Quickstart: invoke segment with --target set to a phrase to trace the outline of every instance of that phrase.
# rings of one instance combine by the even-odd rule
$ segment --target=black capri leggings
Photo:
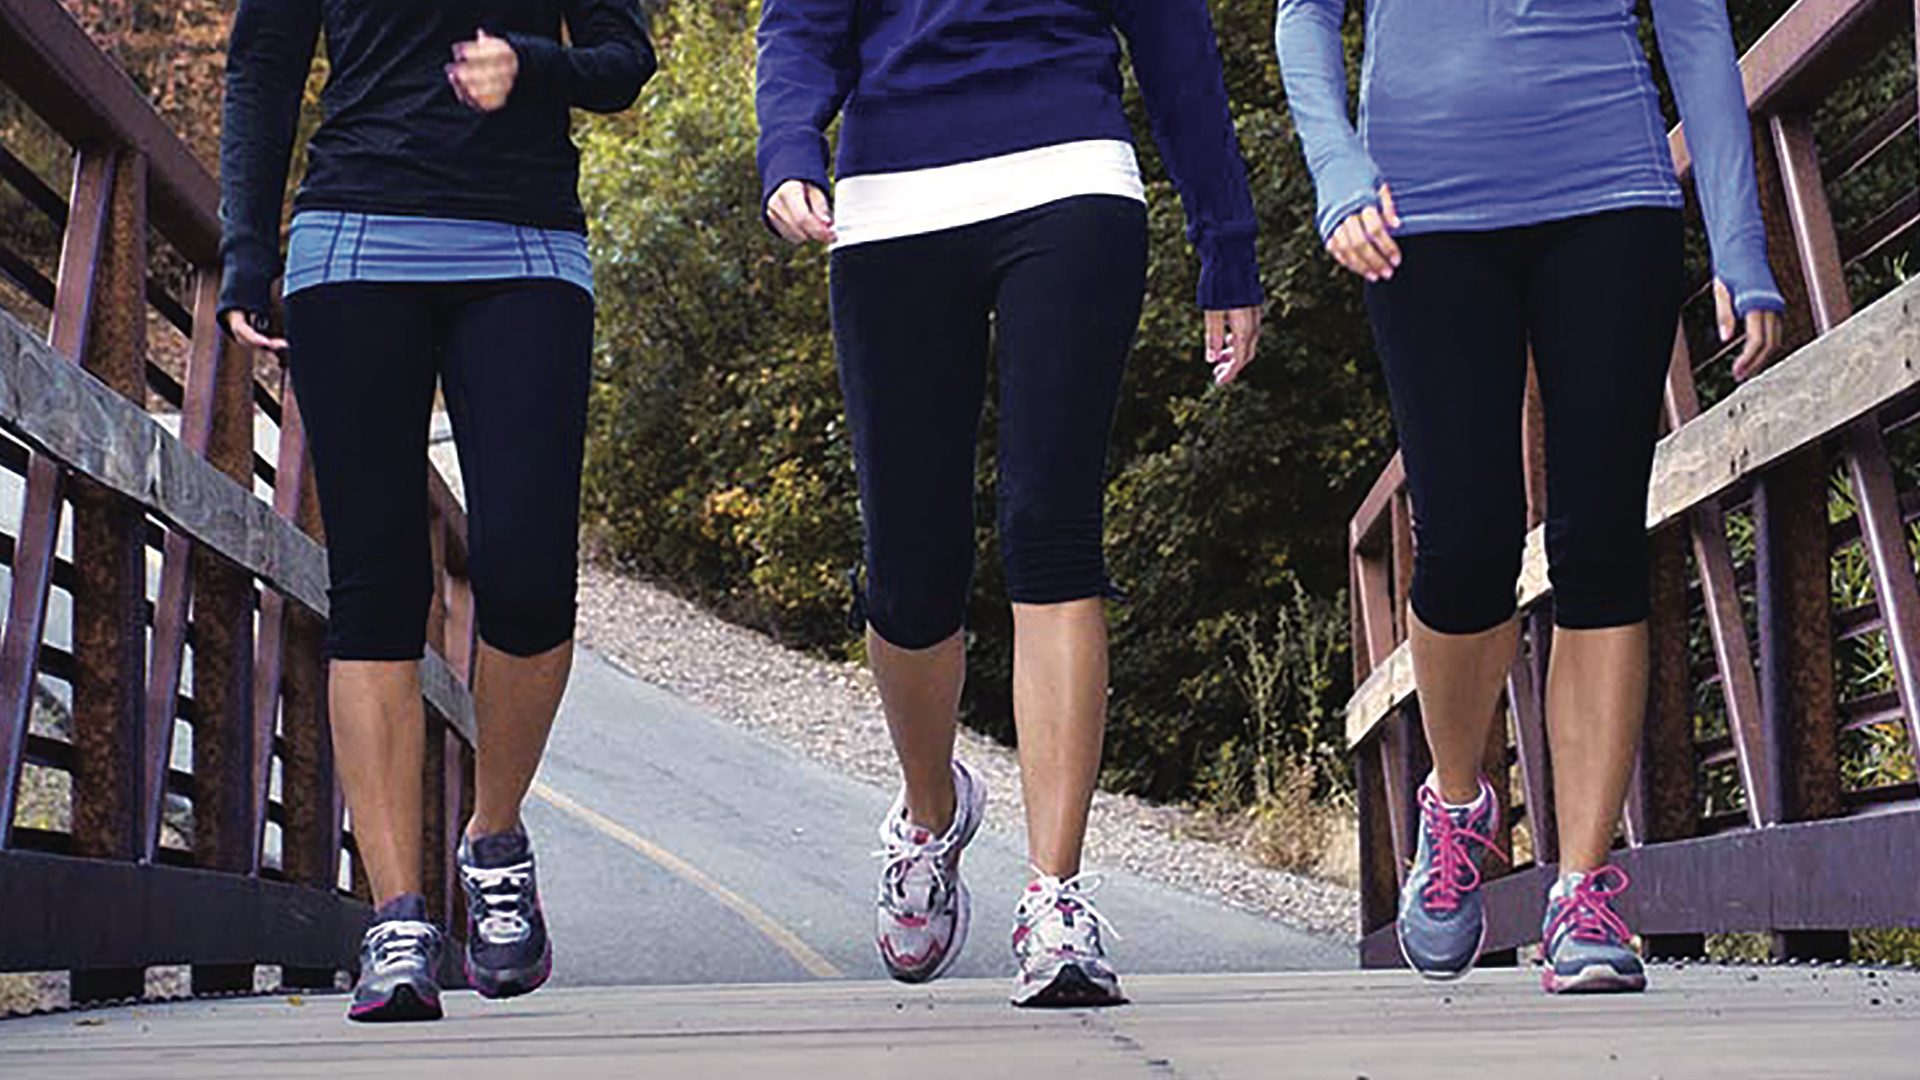
[[[298,291],[286,300],[291,370],[309,440],[326,534],[331,576],[328,654],[344,660],[407,660],[422,657],[433,586],[427,497],[428,429],[437,383],[442,386],[455,433],[467,497],[470,572],[480,637],[505,653],[531,657],[571,638],[575,619],[580,482],[594,318],[593,298],[575,284],[543,279],[445,283],[341,282]]]
[[[998,363],[998,528],[1009,594],[1016,603],[1049,604],[1100,596],[1108,589],[1102,542],[1106,452],[1121,379],[1140,314],[1147,250],[1145,209],[1137,200],[1087,195],[965,227],[839,249],[832,255],[831,294],[839,366],[855,454],[865,536],[867,621],[882,639],[907,649],[929,648],[961,629],[971,588],[976,440],[991,354]]]
[[[1388,381],[1412,499],[1416,546],[1411,602],[1422,622],[1442,633],[1465,634],[1492,629],[1513,616],[1526,521],[1520,426],[1529,343],[1540,380],[1546,438],[1547,542],[1556,624],[1575,630],[1631,625],[1648,617],[1649,591],[1645,510],[1661,400],[1682,294],[1682,217],[1677,210],[1640,207],[1497,231],[1433,233],[1400,238],[1404,259],[1391,280],[1366,286],[1367,305]]]

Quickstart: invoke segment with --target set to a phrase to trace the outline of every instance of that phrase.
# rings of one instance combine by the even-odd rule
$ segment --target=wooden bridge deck
[[[1027,1013],[1006,1006],[1000,981],[964,980],[919,989],[872,983],[548,991],[514,1003],[486,1003],[466,994],[451,996],[449,1018],[440,1024],[373,1028],[347,1024],[338,997],[239,999],[42,1016],[0,1024],[0,1075],[41,1080],[69,1078],[382,1077],[813,1077],[933,1080],[1023,1076],[1443,1079],[1456,1077],[1607,1078],[1911,1078],[1917,1070],[1913,1038],[1920,1022],[1920,975],[1843,969],[1661,968],[1653,993],[1629,998],[1547,999],[1527,971],[1490,971],[1453,986],[1432,986],[1393,972],[1247,976],[1163,976],[1131,981],[1138,1004],[1107,1012]]]

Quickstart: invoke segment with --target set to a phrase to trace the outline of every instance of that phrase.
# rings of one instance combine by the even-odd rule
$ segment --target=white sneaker
[[[979,830],[988,795],[984,779],[958,759],[954,762],[955,816],[945,835],[938,836],[907,821],[903,794],[894,804],[880,828],[884,848],[876,854],[884,860],[878,893],[876,945],[890,977],[910,984],[930,981],[945,973],[962,952],[970,928],[970,895],[960,875],[961,855]]]
[[[1018,903],[1012,946],[1019,967],[1011,1002],[1021,1007],[1077,1007],[1125,1004],[1117,975],[1107,963],[1101,938],[1103,927],[1112,928],[1092,904],[1090,897],[1103,880],[1096,874],[1083,873],[1065,880],[1043,875],[1030,884]]]

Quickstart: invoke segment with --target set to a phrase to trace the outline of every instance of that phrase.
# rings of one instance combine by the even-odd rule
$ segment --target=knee
[[[561,645],[574,637],[577,609],[577,576],[570,567],[564,572],[542,576],[517,575],[508,580],[474,580],[474,597],[479,636],[486,644],[504,653],[519,657],[537,656]]]
[[[1549,530],[1549,572],[1554,594],[1554,618],[1557,625],[1571,630],[1600,629],[1632,625],[1646,620],[1650,610],[1650,569],[1647,537],[1635,521],[1633,528],[1575,531],[1562,534]]]
[[[1103,520],[1098,506],[1077,512],[1026,501],[1012,501],[1002,504],[998,532],[1009,599],[1020,604],[1055,604],[1105,595],[1109,588],[1102,544]]]
[[[971,551],[943,559],[928,559],[896,565],[870,557],[864,592],[856,601],[872,631],[889,644],[904,650],[928,649],[955,635],[965,624],[967,607],[972,590]]]
[[[1487,631],[1511,619],[1516,611],[1516,592],[1525,534],[1518,520],[1509,525],[1484,519],[1443,530],[1424,526],[1417,531],[1411,604],[1424,625],[1445,634],[1472,634]]]
[[[325,650],[331,660],[395,661],[418,660],[424,655],[426,622],[432,598],[432,573],[430,563],[415,564],[410,560],[386,560],[346,566],[336,559],[332,568]]]

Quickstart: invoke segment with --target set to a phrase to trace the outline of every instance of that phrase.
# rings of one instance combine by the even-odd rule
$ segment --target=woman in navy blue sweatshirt
[[[1102,519],[1107,439],[1144,292],[1147,234],[1144,190],[1122,104],[1121,37],[1125,38],[1167,169],[1184,200],[1201,267],[1198,301],[1206,313],[1205,355],[1217,383],[1231,382],[1253,358],[1262,324],[1253,214],[1206,0],[766,0],[761,23],[757,91],[764,208],[769,225],[788,241],[830,244],[833,326],[861,493],[867,569],[862,599],[869,651],[905,779],[902,795],[881,826],[884,856],[877,908],[877,946],[887,970],[900,981],[927,981],[949,970],[966,940],[971,911],[959,859],[981,822],[986,792],[980,776],[952,755],[965,664],[963,626],[972,574],[975,443],[990,359],[998,365],[998,529],[1015,626],[1014,694],[1033,880],[1017,903],[1012,943],[1019,970],[1013,1001],[1023,1005],[1100,1004],[1122,1001],[1080,855],[1100,762],[1108,688]],[[841,116],[837,183],[829,196],[827,127]]]
[[[571,665],[581,469],[594,320],[593,285],[569,126],[572,107],[615,112],[631,104],[656,64],[637,0],[241,0],[232,30],[222,139],[223,323],[244,344],[285,351],[309,440],[329,552],[330,717],[336,764],[378,913],[365,937],[351,1015],[357,1021],[439,1018],[442,930],[429,919],[421,889],[423,726],[419,669],[434,586],[428,527],[426,434],[437,388],[444,391],[466,480],[471,575],[478,628],[475,806],[457,855],[469,916],[465,972],[482,995],[503,998],[538,988],[552,963],[521,806],[540,760]],[[280,271],[280,214],[305,84],[322,30],[331,67],[295,208],[284,275],[286,338],[268,335],[270,285]]]

